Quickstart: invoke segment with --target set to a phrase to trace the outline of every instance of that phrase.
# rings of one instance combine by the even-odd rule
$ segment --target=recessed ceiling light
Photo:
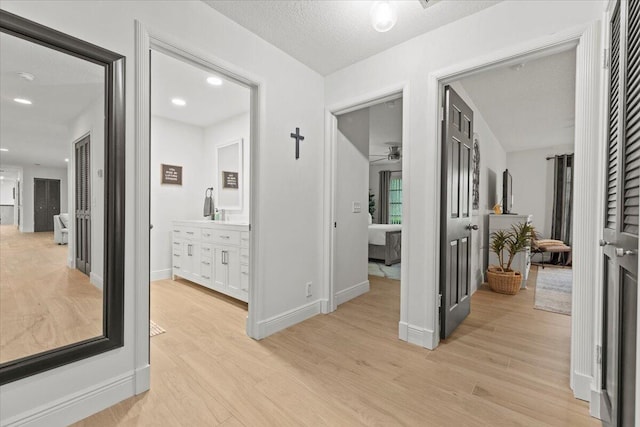
[[[14,98],[14,100],[17,104],[18,103],[26,105],[31,105],[32,103],[33,102],[27,99],[21,98]]]
[[[390,1],[376,1],[371,8],[370,13],[372,25],[377,32],[387,32],[393,28],[397,21],[397,14],[396,5]]]
[[[515,71],[519,71],[523,69],[525,67],[525,63],[519,63],[512,66],[511,65],[511,69]]]
[[[0,148],[0,151],[4,152],[8,152],[9,150],[6,148]]]
[[[19,72],[18,75],[21,78],[28,81],[34,81],[35,79],[35,75],[32,74],[27,72]]]
[[[66,161],[64,162],[69,162],[69,159],[67,158],[63,159]]]
[[[0,176],[0,180],[4,180],[4,176]]]
[[[219,86],[223,84],[223,80],[221,78],[212,76],[207,78],[207,83],[214,86]]]
[[[174,105],[179,106],[184,106],[186,105],[186,101],[184,99],[178,98],[173,98],[171,101]]]

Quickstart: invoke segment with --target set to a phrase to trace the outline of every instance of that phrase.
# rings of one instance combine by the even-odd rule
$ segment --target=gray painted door
[[[445,89],[445,99],[443,127],[441,205],[441,234],[440,269],[442,302],[441,307],[441,338],[447,338],[470,312],[471,254],[471,180],[473,140],[473,112],[452,88],[448,86]]]
[[[76,143],[75,148],[75,234],[76,268],[89,276],[91,269],[91,230],[90,173],[90,140],[88,136]]]
[[[53,216],[60,214],[60,180],[56,180],[39,178],[34,178],[34,232],[53,231],[54,227],[53,222]]]
[[[637,308],[638,240],[640,204],[640,101],[638,93],[640,81],[640,52],[637,44],[640,38],[638,32],[640,0],[618,2],[611,21],[609,114],[607,178],[603,240],[604,283],[603,308],[602,391],[601,411],[604,424],[610,426],[631,426],[635,424],[635,381]],[[627,34],[627,28],[637,29]]]

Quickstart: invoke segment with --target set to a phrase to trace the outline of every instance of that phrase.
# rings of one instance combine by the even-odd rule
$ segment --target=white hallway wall
[[[136,366],[133,342],[137,339],[134,328],[135,288],[146,284],[135,282],[134,269],[139,257],[134,253],[136,139],[135,134],[135,45],[134,24],[137,19],[154,31],[168,34],[171,39],[208,58],[219,58],[223,64],[231,64],[246,75],[262,84],[260,96],[260,157],[257,177],[260,218],[252,225],[255,235],[261,243],[256,272],[261,299],[255,313],[262,325],[292,310],[306,317],[320,311],[323,249],[322,221],[323,191],[323,171],[324,81],[323,77],[201,2],[127,1],[78,2],[74,1],[42,1],[36,2],[2,1],[3,9],[88,41],[126,56],[126,155],[125,322],[124,347],[0,387],[1,424],[41,412],[40,425],[63,425],[90,414],[133,394],[136,374],[143,378],[147,372],[146,363]],[[306,139],[301,145],[301,157],[296,161],[290,133],[299,126]],[[305,282],[313,282],[313,299],[306,299]],[[283,218],[286,214],[287,225],[283,228]],[[55,412],[46,412],[55,404]]]
[[[210,185],[206,172],[213,164],[213,160],[204,156],[204,130],[199,127],[152,115],[151,124],[151,199],[150,220],[153,225],[150,235],[150,261],[151,281],[165,279],[171,277],[172,259],[172,221],[203,219],[202,213],[205,188]],[[182,166],[182,185],[161,184],[161,164]]]
[[[369,290],[368,273],[368,209],[369,167],[368,156],[370,132],[370,119],[369,108],[356,111],[338,116],[338,126],[336,154],[336,169],[335,220],[337,224],[335,235],[334,295],[336,296],[336,306]],[[352,202],[360,202],[362,212],[356,213],[352,212]]]
[[[438,141],[432,140],[436,130],[431,123],[425,127],[425,119],[431,108],[429,103],[435,94],[427,94],[430,73],[457,64],[468,63],[469,59],[508,49],[575,27],[601,20],[605,5],[602,1],[519,1],[501,3],[431,32],[417,37],[388,50],[329,75],[325,81],[325,100],[329,107],[345,105],[349,101],[362,99],[385,88],[396,88],[403,83],[408,90],[407,107],[404,111],[408,138],[403,142],[404,156],[403,179],[405,197],[404,210],[404,225],[412,231],[404,234],[403,248],[409,248],[408,267],[403,278],[406,288],[401,303],[400,335],[411,342],[431,348],[437,343],[438,330],[435,297],[438,288],[437,243],[437,218],[433,206],[440,190],[432,172],[438,168]],[[580,360],[581,365],[573,368],[586,378],[592,375],[593,363],[591,354],[583,354]]]
[[[511,152],[507,153],[507,166],[513,179],[514,211],[523,214],[533,214],[533,224],[536,230],[542,237],[549,238],[551,231],[551,221],[553,206],[554,180],[554,160],[546,160],[546,157],[562,154],[569,154],[574,152],[574,146],[572,142],[567,144],[559,145],[530,150]]]
[[[507,154],[500,142],[492,131],[479,109],[463,87],[459,82],[455,82],[450,85],[474,112],[474,133],[478,137],[480,149],[480,192],[479,209],[472,211],[472,223],[479,226],[479,230],[472,232],[472,292],[475,292],[482,283],[488,264],[489,244],[490,240],[489,231],[489,216],[493,211],[494,204],[500,201],[500,194],[502,190],[502,172],[507,166]]]
[[[4,179],[0,181],[0,205],[14,205],[15,202],[14,197],[14,193],[16,186],[16,180],[12,179]]]

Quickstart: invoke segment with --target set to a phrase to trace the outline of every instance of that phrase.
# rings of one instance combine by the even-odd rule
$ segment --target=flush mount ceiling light
[[[14,102],[26,105],[31,105],[32,103],[33,102],[27,99],[21,98],[13,98]]]
[[[206,79],[207,83],[213,86],[220,86],[223,84],[223,80],[221,78],[212,76]]]
[[[67,158],[64,159],[65,162],[69,162],[69,159]]]
[[[372,25],[375,30],[379,32],[387,32],[393,28],[397,21],[397,14],[396,5],[390,1],[377,1],[372,5],[370,13]]]
[[[0,148],[0,151],[3,152],[7,152],[10,151],[6,148]]]
[[[179,106],[184,106],[186,105],[186,101],[184,99],[178,98],[173,98],[171,101],[174,105]]]
[[[28,81],[34,81],[35,79],[35,75],[32,74],[27,72],[19,72],[18,75],[21,78]]]

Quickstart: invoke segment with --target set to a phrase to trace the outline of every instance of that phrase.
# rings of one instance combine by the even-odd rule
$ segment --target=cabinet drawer
[[[211,262],[203,260],[202,262],[201,260],[200,272],[201,277],[206,280],[211,280],[211,279],[213,275],[213,266]]]
[[[199,229],[195,227],[177,226],[173,226],[172,230],[174,239],[177,238],[187,239],[191,239],[200,238]]]
[[[240,288],[244,291],[248,291],[249,281],[249,267],[246,265],[241,265],[240,268]]]
[[[211,260],[213,257],[213,246],[210,244],[202,244],[201,247],[201,255],[203,259]]]
[[[213,241],[214,231],[214,230],[208,228],[205,228],[201,229],[201,239],[204,241]]]
[[[179,253],[174,252],[172,258],[172,265],[174,269],[180,269],[182,265],[182,261],[181,254]]]
[[[236,231],[216,230],[210,230],[213,235],[211,238],[213,242],[217,243],[235,245],[240,245],[240,232]]]
[[[249,232],[241,232],[240,241],[241,247],[246,248],[250,247],[249,246],[250,237],[249,236]]]
[[[249,261],[249,249],[247,248],[242,247],[240,250],[240,264],[243,265],[248,265]]]

